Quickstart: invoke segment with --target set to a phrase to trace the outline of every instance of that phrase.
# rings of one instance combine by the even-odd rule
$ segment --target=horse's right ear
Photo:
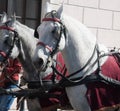
[[[14,24],[16,20],[16,14],[15,13],[11,16],[10,20],[11,18],[11,22],[9,22],[9,26],[11,26],[11,28]]]
[[[0,21],[1,23],[5,23],[7,20],[7,15],[4,11],[3,14],[1,17]]]
[[[63,3],[61,6],[57,11],[57,16],[60,20],[63,10]]]

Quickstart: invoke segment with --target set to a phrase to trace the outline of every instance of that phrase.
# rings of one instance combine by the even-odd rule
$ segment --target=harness
[[[101,73],[101,67],[99,61],[102,57],[107,56],[112,56],[117,57],[117,58],[120,62],[120,55],[119,50],[117,51],[114,50],[108,53],[101,55],[100,54],[99,49],[97,44],[96,42],[93,53],[92,55],[84,66],[80,69],[76,71],[68,76],[65,77],[64,74],[60,73],[54,66],[51,66],[54,72],[60,76],[62,77],[62,81],[61,79],[58,83],[54,84],[55,85],[58,87],[59,86],[65,87],[69,87],[83,84],[86,84],[90,82],[94,82],[98,81],[103,82],[107,84],[110,84],[114,86],[120,87],[120,81],[118,81],[114,79],[107,77]],[[44,42],[39,41],[37,44],[37,45],[41,45],[46,48],[50,50],[51,54],[50,53],[51,59],[56,52],[59,46],[59,43],[61,38],[62,32],[64,35],[66,40],[67,36],[67,30],[65,26],[61,21],[60,19],[56,18],[56,14],[57,15],[55,11],[52,11],[51,13],[50,11],[52,18],[45,18],[41,21],[50,21],[54,22],[54,25],[56,21],[57,22],[60,24],[60,30],[61,28],[59,38],[56,45],[55,49],[52,50],[48,45],[43,43]],[[96,51],[97,51],[98,58],[97,56],[97,58],[90,66],[86,71],[85,73],[96,64],[98,64],[98,68],[96,72],[97,74],[84,75],[84,73],[82,77],[79,77],[72,79],[69,78],[77,74],[85,69],[92,59]],[[44,85],[44,80],[43,83]],[[49,63],[48,61],[47,63]]]
[[[23,92],[19,93],[13,90],[9,91],[6,91],[7,94],[14,94],[20,96],[34,95],[40,93],[41,93],[43,97],[43,94],[48,95],[49,95],[49,90],[56,88],[62,88],[74,86],[78,85],[85,84],[92,82],[94,82],[98,81],[103,82],[107,84],[111,84],[111,85],[116,87],[120,87],[120,81],[115,80],[111,78],[105,76],[101,73],[101,69],[99,61],[102,57],[107,56],[115,56],[120,62],[120,55],[119,50],[117,51],[113,50],[108,53],[100,55],[99,53],[98,46],[99,45],[95,44],[94,50],[91,56],[85,65],[80,69],[76,71],[68,76],[65,76],[66,71],[67,69],[64,70],[64,73],[59,72],[55,67],[54,65],[51,66],[53,70],[53,79],[51,80],[41,80],[37,82],[28,82],[27,87],[29,89],[25,90],[24,90],[21,88]],[[52,53],[50,53],[51,59],[56,52],[58,50],[59,44],[62,35],[63,33],[66,40],[67,38],[67,30],[65,26],[61,21],[60,19],[56,18],[56,16],[54,14],[57,12],[53,11],[50,13],[52,14],[52,18],[44,18],[43,21],[47,21],[58,22],[60,25],[60,35],[59,35],[57,43],[55,48],[53,49],[46,44],[43,44],[45,43],[39,41],[37,44],[38,45],[40,45],[46,48]],[[96,64],[98,64],[98,68],[96,72],[97,73],[99,74],[95,75],[97,74],[84,75],[84,76],[72,79],[71,78],[72,76],[77,74],[85,69],[88,65],[92,59],[95,54],[96,50],[98,55],[98,57],[97,58],[86,71],[87,71],[91,68]],[[1,55],[6,58],[8,58],[14,45],[16,41],[16,39],[18,35],[18,33],[9,27],[2,26],[0,29],[10,30],[10,31],[14,32],[14,40],[8,53],[0,52],[0,56]],[[62,76],[60,77],[63,78],[59,81],[55,81],[56,75]],[[49,63],[49,62],[50,61],[46,62]],[[4,92],[5,94],[5,91]]]

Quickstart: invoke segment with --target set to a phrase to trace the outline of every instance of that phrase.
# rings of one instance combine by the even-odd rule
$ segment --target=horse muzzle
[[[37,69],[37,70],[42,71],[44,68],[47,60],[45,58],[42,54],[36,54],[33,59],[33,62],[35,66]]]

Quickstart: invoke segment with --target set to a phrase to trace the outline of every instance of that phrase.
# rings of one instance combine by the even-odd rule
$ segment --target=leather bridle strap
[[[1,31],[2,29],[7,30],[11,30],[9,31],[15,32],[15,30],[11,27],[4,26],[0,26]]]
[[[57,18],[43,18],[42,21],[50,21],[57,22],[61,23],[61,20]]]

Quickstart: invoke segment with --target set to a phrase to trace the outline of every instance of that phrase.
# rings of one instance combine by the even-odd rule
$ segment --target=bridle
[[[60,33],[58,38],[57,41],[56,47],[53,49],[46,44],[40,41],[37,43],[37,46],[40,45],[48,49],[51,53],[52,54],[50,54],[52,58],[53,56],[57,51],[59,47],[60,39],[61,41],[62,34],[64,34],[65,40],[67,36],[66,35],[66,29],[64,25],[63,24],[60,19],[56,18],[45,18],[41,21],[51,21],[55,23],[56,22],[58,22],[60,25]]]
[[[50,21],[54,23],[54,25],[57,23],[61,24],[60,25],[60,32],[58,36],[57,42],[55,48],[52,48],[48,45],[43,42],[39,41],[37,44],[38,47],[39,45],[44,47],[48,49],[50,53],[50,54],[47,60],[46,65],[46,69],[48,65],[47,64],[51,61],[48,61],[52,58],[54,58],[52,57],[56,54],[57,50],[58,52],[60,41],[63,33],[66,41],[67,35],[67,33],[65,25],[61,22],[61,20],[56,17],[56,14],[57,12],[53,10],[51,13],[50,11],[50,13],[52,17],[50,18],[46,17],[42,19],[43,23],[45,21]],[[56,30],[56,26],[55,29],[53,30]]]
[[[19,41],[18,34],[13,28],[6,25],[7,26],[0,26],[0,30],[6,30],[10,31],[14,33],[14,36],[12,37],[14,37],[9,49],[7,53],[1,50],[0,51],[0,56],[2,59],[1,63],[2,61],[3,63],[9,58],[14,47],[15,43]]]

